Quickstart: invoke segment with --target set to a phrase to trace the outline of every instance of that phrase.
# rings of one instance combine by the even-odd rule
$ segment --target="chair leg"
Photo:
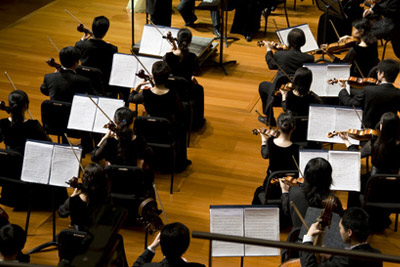
[[[294,0],[294,11],[296,11],[296,0]]]
[[[172,164],[171,177],[170,190],[170,194],[173,194],[173,188],[174,178],[176,159],[176,154],[175,149],[171,149],[172,151],[173,156],[172,159]]]
[[[396,213],[395,220],[395,227],[394,231],[397,232],[398,224],[398,213]]]
[[[287,24],[287,26],[290,27],[288,16],[287,11],[286,4],[286,0],[284,3],[284,8]],[[296,4],[296,0],[294,0],[295,2]]]
[[[390,41],[386,40],[383,46],[382,59],[380,60],[384,60],[386,49],[387,43]]]

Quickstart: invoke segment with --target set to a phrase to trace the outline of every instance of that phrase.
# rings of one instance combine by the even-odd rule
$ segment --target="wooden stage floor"
[[[256,47],[256,41],[264,39],[276,40],[272,21],[274,17],[279,28],[286,28],[286,23],[282,8],[278,9],[269,19],[269,26],[266,38],[261,30],[252,42],[247,42],[242,36],[234,35],[241,38],[224,49],[224,61],[236,60],[238,64],[226,66],[227,76],[217,67],[204,69],[198,79],[205,89],[205,115],[208,122],[203,129],[193,134],[188,154],[193,163],[185,172],[176,175],[174,194],[169,194],[169,175],[157,175],[155,180],[168,217],[169,222],[179,221],[185,224],[192,230],[209,231],[209,205],[233,205],[250,204],[255,189],[262,184],[268,164],[260,155],[260,138],[251,134],[251,130],[262,126],[257,119],[256,109],[260,109],[261,105],[258,101],[258,83],[271,80],[275,71],[268,71],[264,58],[266,49]],[[111,1],[107,0],[56,0],[24,16],[0,30],[0,72],[7,71],[18,88],[28,92],[30,99],[30,110],[35,118],[40,119],[40,105],[46,98],[39,90],[44,74],[55,71],[44,62],[51,57],[58,58],[57,52],[49,42],[46,36],[50,36],[59,48],[75,44],[82,35],[76,31],[77,23],[63,10],[68,9],[85,24],[90,27],[93,17],[104,14],[111,20],[111,26],[105,40],[118,46],[121,53],[130,53],[131,41],[130,15],[125,11],[126,1],[120,0]],[[32,212],[28,239],[24,250],[25,252],[51,239],[52,227],[50,212]],[[293,12],[293,0],[289,0],[288,5],[289,19],[292,26],[308,22],[316,37],[317,20],[321,12],[307,0],[303,2],[297,1],[297,10]],[[128,261],[130,266],[143,249],[144,233],[143,228],[122,229]],[[400,234],[393,232],[393,225],[384,232],[371,237],[371,243],[385,253],[392,254],[399,254]],[[190,247],[185,256],[187,260],[208,264],[208,250],[209,246],[207,241],[193,239]],[[198,36],[212,37],[211,20],[208,11],[197,11],[198,20],[193,33]],[[279,266],[280,257],[245,257],[243,266]],[[58,260],[56,251],[31,255],[31,263],[56,265]],[[240,266],[240,258],[213,258],[213,266]],[[5,101],[12,88],[3,73],[0,77],[0,99]],[[26,212],[15,212],[6,206],[11,222],[24,226]],[[139,41],[145,20],[145,14],[135,14],[135,40]],[[183,27],[184,23],[178,12],[172,15],[172,27]],[[57,218],[57,230],[68,227],[69,219]],[[394,58],[393,49],[389,48],[385,58]],[[339,193],[340,198],[346,203],[346,193]],[[158,251],[154,261],[161,260],[161,251]],[[281,233],[281,240],[285,240],[288,233]],[[229,30],[233,15],[232,11],[229,16]],[[8,115],[1,111],[0,118],[4,118]],[[173,0],[174,6],[178,4],[179,0]],[[86,157],[84,164],[90,162]]]

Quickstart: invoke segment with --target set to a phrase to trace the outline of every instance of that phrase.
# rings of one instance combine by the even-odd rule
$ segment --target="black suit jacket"
[[[374,128],[379,121],[381,116],[386,112],[392,112],[397,113],[397,111],[400,111],[400,90],[399,90],[391,84],[384,84],[375,86],[366,86],[358,96],[351,97],[345,89],[342,89],[339,93],[339,98],[340,102],[347,106],[351,106],[362,107],[363,111],[363,122],[366,128]]]
[[[278,72],[273,84],[274,88],[278,87],[283,83],[289,82],[285,75],[280,68],[281,68],[290,76],[292,77],[298,68],[302,67],[304,63],[314,63],[314,57],[295,49],[291,49],[289,50],[283,50],[272,53],[271,51],[267,52],[265,58],[268,65],[269,69],[273,70],[278,69]],[[279,68],[277,64],[281,67]],[[275,64],[274,59],[276,62]]]
[[[90,79],[74,72],[75,71],[69,70],[65,70],[63,69],[59,72],[51,73],[45,75],[44,80],[40,88],[41,92],[45,95],[50,96],[50,99],[60,101],[67,102],[71,103],[74,95],[78,93],[84,94],[85,93],[93,94],[93,91]]]
[[[339,256],[332,256],[330,259],[319,264],[316,262],[316,258],[314,253],[304,252],[300,252],[301,267],[382,267],[382,262],[369,260],[351,258]],[[354,251],[360,251],[377,253],[381,253],[380,251],[372,247],[368,244],[363,244],[351,249]],[[303,244],[307,244],[312,245],[312,243],[310,242],[309,242]]]
[[[186,262],[182,260],[176,263],[169,263],[167,259],[165,257],[161,262],[157,263],[151,263],[152,260],[155,254],[151,251],[147,249],[138,257],[138,258],[132,267],[142,267],[140,266],[149,267],[199,267],[205,267],[205,265],[197,263],[194,263]]]

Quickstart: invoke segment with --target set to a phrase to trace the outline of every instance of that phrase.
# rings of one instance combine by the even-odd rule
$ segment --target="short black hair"
[[[179,49],[186,51],[188,51],[190,43],[192,42],[192,34],[190,30],[186,28],[181,28],[183,29],[180,29],[177,35],[177,40]]]
[[[180,258],[185,252],[189,246],[190,242],[190,232],[188,228],[182,223],[177,222],[165,225],[164,226],[161,231],[160,240],[161,249],[164,256],[169,260],[173,262]]]
[[[295,119],[293,115],[289,112],[283,112],[278,116],[277,121],[277,122],[279,130],[286,134],[289,134],[295,127]]]
[[[305,35],[302,29],[295,28],[291,30],[288,35],[287,40],[290,48],[300,49],[305,43],[306,41]]]
[[[352,207],[354,208],[349,208],[341,213],[341,221],[342,225],[345,230],[351,229],[353,233],[356,240],[360,242],[365,242],[370,234],[369,215],[363,210],[364,209]]]
[[[74,66],[75,64],[79,62],[80,57],[80,53],[78,49],[74,47],[70,46],[60,49],[59,56],[62,66],[64,66],[66,68],[70,68]]]
[[[152,67],[152,74],[156,85],[165,84],[167,81],[169,77],[171,72],[170,68],[166,62],[162,61],[158,61],[154,63]]]
[[[135,116],[135,112],[126,107],[121,107],[117,109],[114,114],[114,118],[117,124],[124,123],[128,124],[126,125],[131,125],[133,122]]]
[[[384,76],[387,81],[393,83],[396,79],[397,76],[399,72],[399,64],[396,60],[390,59],[386,59],[380,61],[377,66],[377,71],[382,72],[384,72]]]
[[[15,254],[16,254],[22,250],[25,244],[26,240],[26,232],[19,226],[15,224],[10,224],[3,226],[0,230],[0,251],[3,256],[11,256]]]
[[[94,37],[99,38],[103,38],[106,34],[109,28],[110,23],[107,17],[103,16],[97,16],[99,17],[95,17],[92,24],[92,30]]]
[[[308,68],[304,67],[300,67],[295,73],[293,81],[294,88],[301,94],[299,95],[305,95],[309,92],[312,81],[313,75],[312,77],[312,73]]]

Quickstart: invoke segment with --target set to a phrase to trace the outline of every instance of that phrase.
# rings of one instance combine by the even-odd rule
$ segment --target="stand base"
[[[39,252],[43,252],[43,250],[49,247],[56,246],[58,245],[57,241],[53,240],[48,242],[38,246],[39,247],[34,248],[27,253],[28,255]]]

